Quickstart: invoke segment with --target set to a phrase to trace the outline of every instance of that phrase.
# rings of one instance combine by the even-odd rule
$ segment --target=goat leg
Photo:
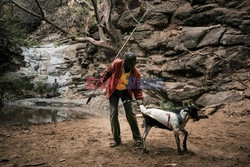
[[[183,153],[180,146],[179,132],[179,130],[174,130],[174,135],[176,140],[177,146],[178,151],[179,155],[183,155]]]
[[[147,125],[145,120],[145,128],[144,133],[142,137],[143,147],[143,153],[144,153],[148,154],[149,152],[146,148],[146,138],[151,128],[151,126]]]
[[[184,152],[188,151],[187,150],[187,146],[186,143],[188,135],[188,132],[184,129],[182,130],[180,130],[184,133],[185,137],[184,135],[183,146]]]

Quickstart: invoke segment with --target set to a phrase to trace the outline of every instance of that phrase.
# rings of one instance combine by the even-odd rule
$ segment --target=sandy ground
[[[124,115],[120,115],[120,120],[123,144],[115,148],[109,148],[109,143],[111,139],[109,120],[108,116],[102,117],[56,123],[37,125],[22,126],[4,125],[0,125],[0,166],[58,166],[72,166],[76,167],[89,166],[108,167],[113,166],[130,167],[139,166],[143,167],[147,166],[151,167],[172,166],[214,166],[241,166],[249,166],[250,162],[250,135],[249,131],[250,123],[250,116],[232,116],[230,117],[223,113],[216,113],[207,119],[203,119],[198,122],[189,121],[186,129],[190,132],[187,144],[189,152],[182,156],[177,155],[176,143],[172,132],[153,127],[147,139],[147,145],[149,150],[149,154],[143,154],[142,150],[134,148],[130,129]],[[138,118],[139,126],[142,122],[142,118]],[[144,130],[140,127],[141,133]],[[183,139],[183,134],[180,138]]]

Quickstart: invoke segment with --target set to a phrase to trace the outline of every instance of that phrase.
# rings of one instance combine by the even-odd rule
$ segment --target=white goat
[[[139,106],[144,117],[144,126],[145,130],[143,136],[142,135],[143,145],[143,152],[148,154],[148,150],[146,148],[146,138],[151,128],[154,126],[172,131],[173,130],[177,145],[179,155],[182,155],[187,149],[186,140],[187,142],[188,133],[185,129],[186,124],[191,117],[195,122],[199,120],[198,112],[198,108],[191,106],[180,110],[172,111],[166,111],[154,108],[148,109],[146,109],[143,105],[139,105]],[[183,142],[183,148],[184,150],[182,151],[180,146],[179,131],[183,132],[185,136]]]

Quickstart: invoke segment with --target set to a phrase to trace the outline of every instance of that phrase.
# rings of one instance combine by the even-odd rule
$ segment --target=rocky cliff
[[[202,107],[206,107],[211,114],[220,108],[225,108],[227,112],[232,108],[240,108],[239,114],[244,115],[249,113],[250,81],[249,83],[250,73],[249,69],[250,65],[250,2],[246,0],[231,1],[225,0],[194,0],[190,1],[182,0],[157,0],[153,1],[148,1],[150,11],[141,24],[136,30],[128,44],[125,50],[129,49],[137,54],[138,58],[138,67],[144,79],[162,79],[162,89],[144,89],[146,104],[158,104],[170,101],[177,104],[179,103],[192,101]],[[62,95],[67,96],[70,92],[72,98],[81,97],[88,97],[90,91],[86,89],[86,78],[99,75],[105,68],[111,59],[98,48],[87,43],[74,44],[75,54],[70,58],[65,58],[65,64],[71,64],[70,68],[77,71],[71,73],[72,78],[66,86],[68,91]],[[146,8],[139,3],[134,3],[131,7],[131,11],[126,11],[117,16],[112,18],[115,26],[123,32],[125,39],[136,25],[134,18],[139,20]],[[69,27],[71,31],[80,32],[87,30],[86,34],[88,34],[92,37],[97,38],[96,29],[88,25],[81,27],[77,26],[77,20],[80,16],[75,9],[72,15],[65,17],[73,19]],[[40,26],[32,36],[41,37],[42,32],[48,31],[49,27]],[[50,34],[42,40],[46,42],[62,37],[57,35]],[[57,21],[62,17],[63,13],[61,9],[56,11],[54,19]],[[86,19],[81,22],[87,23]],[[98,95],[103,94],[101,90]],[[233,115],[237,111],[232,111]],[[74,4],[70,8],[74,8]]]
[[[148,89],[144,91],[148,103],[159,103],[159,101],[170,101],[174,102],[193,101],[198,105],[204,107],[211,107],[208,111],[213,112],[222,106],[242,106],[239,112],[244,114],[249,113],[249,88],[250,84],[249,80],[250,76],[249,66],[250,60],[249,56],[250,54],[250,2],[246,0],[234,1],[220,0],[206,1],[192,0],[194,1],[176,0],[168,1],[160,0],[150,2],[152,9],[141,25],[139,26],[129,44],[129,48],[138,55],[138,66],[145,79],[160,78],[163,80],[163,89],[159,90],[155,89]],[[118,26],[125,32],[132,29],[136,24],[130,13],[126,11],[116,21]],[[141,18],[141,6],[130,11],[135,18]],[[98,67],[94,70],[98,71]]]

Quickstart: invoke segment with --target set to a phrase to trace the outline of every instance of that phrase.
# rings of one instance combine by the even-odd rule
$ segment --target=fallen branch
[[[43,162],[41,163],[29,164],[25,164],[24,167],[38,166],[44,165],[48,162]]]

